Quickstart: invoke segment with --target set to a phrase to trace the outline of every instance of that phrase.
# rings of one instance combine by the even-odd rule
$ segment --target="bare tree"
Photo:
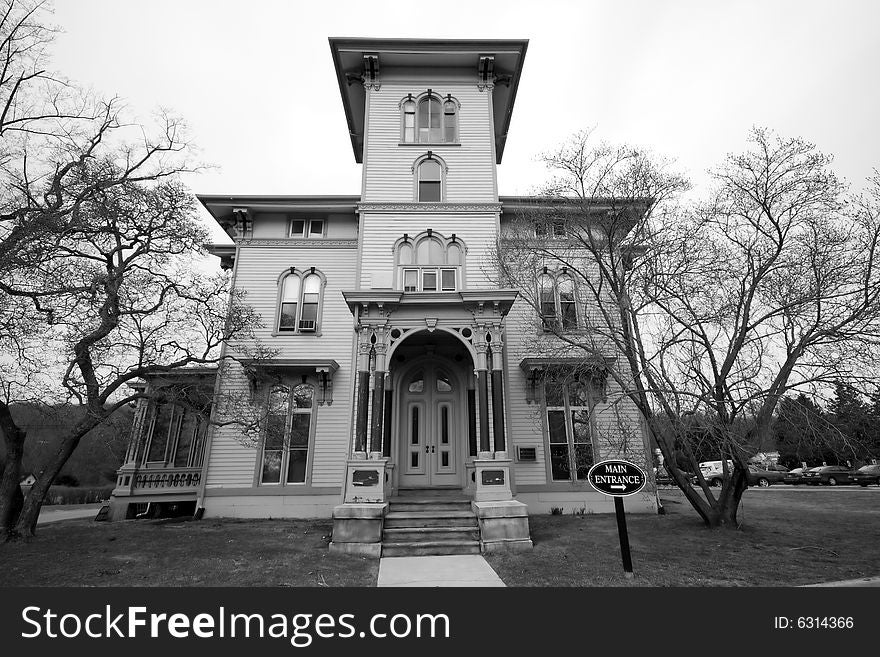
[[[497,263],[504,283],[517,285],[544,325],[547,347],[583,355],[588,362],[603,358],[608,374],[639,408],[677,484],[707,525],[736,527],[740,499],[747,486],[747,461],[768,433],[778,402],[787,392],[816,389],[837,379],[866,377],[865,364],[876,362],[876,340],[880,309],[880,281],[876,272],[878,225],[876,188],[860,199],[847,199],[844,187],[829,168],[831,160],[802,139],[783,139],[764,129],[754,129],[746,153],[731,156],[711,174],[715,185],[706,202],[685,209],[674,202],[687,183],[637,149],[592,145],[587,132],[542,159],[557,175],[546,189],[545,199],[523,215],[500,242]],[[536,277],[549,262],[551,270],[563,268],[575,276],[587,323],[585,330],[571,331],[563,317],[546,322],[545,286],[536,285]],[[717,496],[698,472],[695,442],[707,440],[725,467],[730,459],[734,466]],[[692,487],[678,464],[698,473],[697,488]]]

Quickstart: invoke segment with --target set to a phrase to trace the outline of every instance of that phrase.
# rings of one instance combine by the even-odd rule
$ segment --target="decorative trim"
[[[362,212],[389,212],[431,214],[447,212],[466,212],[497,213],[501,211],[501,204],[493,202],[483,203],[437,203],[427,202],[423,203],[411,202],[392,203],[378,202],[363,202],[357,204],[357,211]]]
[[[331,239],[314,238],[310,239],[306,238],[247,238],[236,241],[243,246],[289,246],[315,248],[346,248],[357,249],[357,239]]]
[[[337,497],[342,493],[341,487],[322,487],[308,486],[301,484],[288,484],[284,486],[264,486],[252,488],[206,488],[205,497],[263,496],[304,496],[309,495],[313,496],[330,495]]]

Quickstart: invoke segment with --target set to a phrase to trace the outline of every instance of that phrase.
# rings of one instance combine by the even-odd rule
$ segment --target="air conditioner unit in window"
[[[536,453],[536,447],[532,446],[517,446],[516,451],[517,457],[517,461],[524,462],[536,462],[537,458]]]
[[[302,332],[316,332],[316,321],[309,321],[305,320],[300,322],[299,329]]]

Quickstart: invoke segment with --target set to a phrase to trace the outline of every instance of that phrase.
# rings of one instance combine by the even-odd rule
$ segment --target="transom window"
[[[401,135],[404,143],[455,143],[458,139],[458,102],[449,95],[444,98],[434,93],[429,90],[427,94],[417,99],[410,95],[401,102]]]
[[[262,484],[276,485],[305,483],[312,422],[313,398],[313,387],[307,384],[301,384],[291,388],[285,385],[273,385],[268,394],[260,480]]]
[[[561,274],[554,274],[547,272],[538,275],[538,305],[543,328],[547,331],[561,330],[565,331],[578,329],[579,325],[575,286],[573,278],[564,270]]]
[[[307,333],[314,333],[318,331],[321,300],[323,285],[323,279],[319,272],[312,269],[304,272],[293,269],[289,274],[285,275],[281,281],[278,327],[278,332]]]
[[[553,481],[573,481],[586,479],[589,469],[595,461],[590,418],[592,406],[589,384],[579,381],[569,381],[565,382],[547,381],[544,387],[547,430],[549,449],[551,477]]]
[[[325,229],[325,221],[322,219],[293,219],[290,223],[290,237],[295,238],[323,238]]]
[[[453,241],[431,233],[412,242],[404,240],[397,245],[397,260],[399,268],[399,286],[406,292],[451,292],[462,288],[462,264],[463,258],[462,245],[457,239]]]

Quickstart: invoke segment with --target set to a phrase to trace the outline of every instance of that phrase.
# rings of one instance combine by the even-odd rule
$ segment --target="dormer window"
[[[323,238],[325,229],[325,223],[323,219],[293,219],[290,223],[290,237],[295,238]]]
[[[444,98],[430,90],[418,99],[410,95],[401,101],[401,135],[404,143],[421,143],[425,144],[456,143],[458,139],[457,128],[457,115],[459,107],[458,102],[449,95]]]

